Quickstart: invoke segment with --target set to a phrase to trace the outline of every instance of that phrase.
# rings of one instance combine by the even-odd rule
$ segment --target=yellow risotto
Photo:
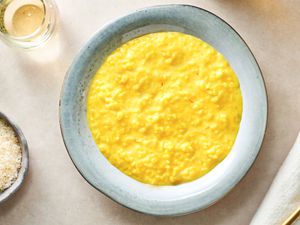
[[[156,185],[174,185],[192,181],[206,174],[224,159],[231,150],[238,131],[242,112],[242,98],[238,79],[226,59],[210,45],[199,39],[182,33],[172,32],[161,32],[148,34],[132,40],[124,44],[109,55],[97,72],[92,81],[88,95],[87,106],[87,114],[89,126],[93,137],[99,149],[111,164],[127,175],[141,182]]]

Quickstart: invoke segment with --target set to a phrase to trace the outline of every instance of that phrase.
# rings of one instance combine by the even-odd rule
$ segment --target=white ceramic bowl
[[[244,41],[232,27],[215,15],[205,10],[191,6],[181,5],[168,5],[148,8],[133,13],[119,19],[100,30],[83,48],[72,64],[65,79],[61,94],[60,107],[60,119],[61,129],[65,144],[70,156],[81,175],[94,187],[112,199],[129,208],[145,213],[155,215],[180,215],[190,213],[208,207],[226,194],[237,184],[250,168],[258,154],[265,133],[267,117],[267,100],[265,88],[260,69],[253,55]],[[222,162],[206,175],[192,182],[174,186],[168,186],[160,187],[143,184],[125,175],[113,166],[109,162],[99,151],[92,137],[87,123],[86,112],[86,98],[90,81],[103,61],[112,51],[125,42],[141,35],[159,31],[176,31],[190,34],[200,38],[213,46],[227,58],[239,78],[243,99],[243,113],[239,131],[233,147],[230,153]]]

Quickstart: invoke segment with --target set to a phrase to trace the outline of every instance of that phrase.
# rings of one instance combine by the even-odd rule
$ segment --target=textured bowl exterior
[[[2,192],[0,192],[0,204],[5,201],[15,193],[21,186],[28,172],[29,166],[29,152],[27,142],[20,128],[14,123],[10,120],[8,118],[6,115],[0,112],[0,119],[2,119],[8,123],[13,129],[16,135],[21,146],[22,154],[22,158],[21,167],[19,171],[18,176],[15,182],[7,189]]]
[[[66,76],[61,93],[60,106],[60,124],[63,138],[70,157],[81,175],[95,188],[117,202],[136,211],[159,216],[171,216],[187,214],[207,207],[221,198],[237,184],[250,168],[257,156],[265,133],[267,118],[267,96],[261,72],[253,55],[246,44],[233,28],[217,16],[203,9],[185,5],[167,5],[152,7],[140,10],[119,19],[100,30],[83,48],[74,60]],[[190,34],[202,39],[210,44],[225,56],[238,76],[243,97],[243,111],[240,129],[233,147],[228,156],[208,174],[192,182],[179,185],[158,187],[141,183],[127,176],[110,164],[97,148],[89,130],[86,115],[86,99],[91,79],[106,57],[115,49],[127,41],[142,35],[160,31],[176,31]]]

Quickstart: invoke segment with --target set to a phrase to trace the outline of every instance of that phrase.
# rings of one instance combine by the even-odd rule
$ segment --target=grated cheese
[[[16,179],[18,175],[19,170],[21,166],[22,154],[20,145],[18,140],[12,127],[8,125],[5,121],[0,119],[0,192],[1,192],[8,188],[13,184]]]

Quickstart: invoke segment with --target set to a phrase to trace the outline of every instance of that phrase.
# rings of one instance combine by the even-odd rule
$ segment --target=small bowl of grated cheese
[[[0,204],[6,200],[16,192],[20,187],[27,173],[29,165],[29,160],[28,147],[27,142],[21,130],[2,113],[0,111]]]

